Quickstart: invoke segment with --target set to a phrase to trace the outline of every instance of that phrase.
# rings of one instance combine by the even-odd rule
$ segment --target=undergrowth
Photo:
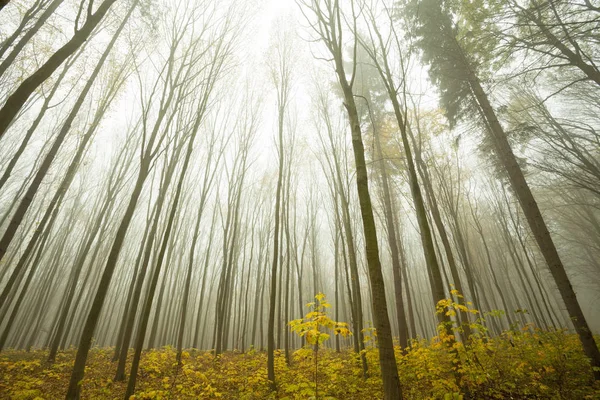
[[[405,355],[397,349],[400,379],[405,399],[452,399],[457,398],[494,399],[600,399],[600,386],[592,381],[590,367],[580,347],[577,337],[564,331],[527,331],[509,331],[499,337],[487,340],[474,339],[468,348],[457,342],[452,345],[456,351],[452,352],[444,341],[439,339],[414,341]],[[302,349],[294,353],[291,365],[287,367],[284,356],[278,352],[276,359],[277,393],[270,393],[267,379],[266,354],[252,351],[246,353],[230,352],[215,358],[210,352],[184,351],[182,369],[177,369],[176,352],[172,347],[144,352],[135,399],[307,399],[314,395],[313,349]],[[46,364],[47,351],[39,350],[28,353],[20,351],[4,351],[0,356],[0,399],[62,399],[69,380],[75,353],[73,349],[59,354],[55,364]],[[323,348],[319,355],[319,399],[377,399],[382,397],[377,350],[370,347],[366,352],[369,363],[369,378],[364,381],[359,359],[350,351],[337,352]],[[83,399],[122,399],[126,383],[117,383],[112,380],[116,366],[111,360],[113,349],[95,349],[91,351],[83,387]]]
[[[594,382],[591,367],[582,350],[577,336],[565,330],[539,330],[530,325],[513,328],[495,337],[488,335],[485,320],[456,291],[452,291],[453,298],[438,302],[437,313],[449,317],[439,327],[439,335],[430,340],[414,340],[404,352],[396,346],[396,354],[402,391],[406,399],[442,399],[447,400],[484,399],[600,399],[600,382]],[[318,399],[381,399],[382,392],[377,350],[372,346],[364,350],[369,366],[369,376],[364,380],[359,355],[347,350],[340,352],[315,346],[329,337],[323,329],[334,329],[335,333],[350,334],[345,324],[329,320],[324,311],[328,306],[319,293],[316,303],[311,303],[312,310],[305,319],[292,321],[292,329],[303,336],[317,338],[310,345],[294,352],[288,366],[282,352],[276,351],[275,364],[278,391],[272,393],[267,376],[267,357],[263,351],[229,352],[215,357],[211,352],[192,350],[183,352],[182,366],[178,367],[175,350],[169,347],[143,352],[135,399],[230,399],[240,400],[263,399],[311,399],[318,395]],[[65,396],[76,351],[71,349],[58,354],[54,364],[47,364],[47,350],[23,351],[6,351],[0,354],[0,399],[59,399]],[[112,382],[117,363],[111,361],[114,348],[95,348],[90,353],[82,387],[83,399],[123,399],[127,382]],[[466,336],[465,330],[471,335],[466,345],[454,339],[456,334]],[[462,326],[456,315],[464,316]],[[318,375],[318,394],[314,390]],[[369,337],[377,333],[371,328]]]

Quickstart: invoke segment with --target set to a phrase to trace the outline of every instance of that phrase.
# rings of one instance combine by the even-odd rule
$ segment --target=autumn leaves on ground
[[[600,387],[591,385],[591,373],[575,336],[557,332],[521,333],[517,331],[486,343],[479,341],[467,351],[459,345],[460,367],[456,367],[456,358],[438,340],[432,343],[416,342],[406,356],[401,356],[397,347],[401,385],[407,399],[453,399],[453,393],[461,392],[465,398],[471,398],[592,399],[600,398]],[[276,358],[276,368],[279,384],[276,394],[269,391],[266,367],[266,354],[262,352],[230,352],[216,358],[209,352],[188,351],[184,353],[183,366],[178,370],[172,347],[144,352],[135,399],[307,399],[314,395],[314,367],[312,350],[304,349],[294,352],[290,366],[286,365],[284,356],[280,353]],[[2,399],[62,399],[69,379],[75,352],[71,350],[59,354],[55,363],[51,365],[45,363],[46,351],[19,352],[9,351],[0,356],[0,391]],[[333,350],[321,351],[318,364],[319,399],[378,399],[382,397],[376,350],[370,348],[367,352],[370,377],[363,379],[359,360],[349,351],[337,353]],[[82,389],[83,399],[109,399],[122,398],[127,382],[112,382],[116,363],[111,362],[112,349],[97,349],[92,351]],[[453,376],[456,370],[460,375],[460,390]]]
[[[496,312],[481,316],[478,311],[451,299],[438,303],[437,312],[453,318],[459,312],[477,317],[470,327],[473,331],[467,346],[457,341],[451,332],[462,332],[465,326],[439,324],[439,335],[430,340],[414,340],[405,352],[395,346],[402,391],[406,399],[600,399],[600,384],[592,379],[591,367],[582,350],[577,336],[564,330],[545,331],[537,329],[531,324],[513,327],[494,338],[487,336],[486,319],[498,318],[503,312]],[[305,338],[307,345],[291,354],[288,364],[282,351],[276,351],[275,366],[278,387],[272,392],[267,375],[267,353],[252,348],[247,352],[233,351],[215,357],[213,352],[193,350],[183,351],[181,366],[176,362],[176,350],[171,347],[148,350],[143,354],[138,379],[138,390],[132,399],[378,399],[383,397],[377,350],[373,336],[364,335],[368,346],[364,351],[369,368],[367,377],[363,377],[360,356],[349,349],[338,351],[324,347],[335,335],[350,336],[347,324],[331,320],[327,313],[328,303],[318,294],[315,302],[309,304],[310,310],[304,318],[289,322],[291,330]],[[47,363],[48,351],[6,351],[0,357],[0,397],[18,400],[62,398],[68,384],[76,350],[71,349],[58,354],[54,363]],[[82,397],[88,399],[122,399],[127,383],[113,381],[116,364],[112,359],[114,348],[96,348],[91,352],[82,386]]]

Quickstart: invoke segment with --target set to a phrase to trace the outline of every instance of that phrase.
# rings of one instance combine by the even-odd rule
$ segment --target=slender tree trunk
[[[144,252],[148,241],[150,240],[149,236],[150,229],[147,228],[154,219],[154,214],[157,210],[156,204],[152,209],[151,213],[149,212],[146,219],[146,225],[144,230],[144,234],[140,243],[134,267],[134,272],[130,282],[127,296],[117,335],[117,342],[112,361],[114,362],[118,360],[124,343],[126,327],[134,299],[135,288],[138,281],[138,277],[141,271]]]
[[[4,74],[9,67],[14,61],[18,55],[29,41],[44,24],[60,5],[64,0],[54,0],[39,17],[36,22],[21,38],[12,48],[11,52],[4,59],[0,65],[0,77]]]
[[[423,198],[420,187],[410,144],[408,131],[410,128],[401,107],[396,87],[387,57],[387,53],[383,50],[381,62],[373,54],[371,57],[376,64],[378,70],[393,106],[394,114],[396,118],[400,134],[406,160],[406,164],[410,189],[416,212],[422,246],[427,266],[430,272],[433,299],[435,304],[446,298],[442,278],[441,269],[436,256],[433,238],[428,220]],[[382,37],[376,29],[381,48],[385,48]],[[440,322],[444,321],[448,322],[450,319],[438,314]]]
[[[27,10],[24,14],[18,27],[14,30],[12,34],[3,41],[2,42],[0,48],[0,58],[2,58],[7,50],[12,46],[15,41],[21,34],[29,24],[36,16],[39,12],[43,10],[47,3],[43,0],[36,0]],[[0,0],[0,11],[4,5],[8,4],[8,0]]]
[[[420,155],[420,152],[417,152],[417,163],[419,166],[419,171],[423,184],[428,202],[432,218],[435,224],[444,249],[452,277],[453,284],[460,294],[464,296],[465,292],[462,285],[462,280],[459,273],[456,261],[446,229],[443,222],[429,173],[425,164]],[[470,336],[470,329],[468,325],[463,326],[464,339],[466,343]],[[464,299],[459,299],[459,302],[464,305]]]
[[[50,106],[50,103],[59,88],[69,69],[77,59],[81,53],[80,51],[68,60],[57,78],[52,88],[46,97],[37,116],[30,126],[23,138],[19,146],[6,166],[0,178],[0,189],[2,189],[9,178],[13,170],[19,159],[25,150],[33,134],[36,130]]]
[[[180,322],[177,339],[177,354],[176,358],[178,366],[182,366],[182,357],[183,337],[188,306],[188,301],[194,263],[195,252],[199,231],[202,214],[204,207],[202,203],[198,209],[194,231],[194,234],[188,257],[188,263],[185,282],[184,283],[184,290],[182,302]],[[204,182],[204,188],[208,182]]]
[[[14,322],[20,306],[25,297],[25,295],[33,277],[40,263],[43,254],[42,249],[49,236],[47,232],[40,244],[37,257],[33,261],[32,266],[26,278],[22,288],[18,296],[16,296],[16,301],[7,319],[6,316],[10,308],[11,300],[6,304],[0,319],[4,321],[6,319],[5,327],[1,336],[0,337],[0,351],[3,350],[6,340]],[[64,239],[57,248],[56,253],[61,253],[64,248]],[[72,221],[73,216],[71,216],[71,221],[68,221],[67,223]],[[51,225],[48,230],[48,232],[50,231]]]
[[[104,202],[87,236],[76,260],[73,266],[70,279],[66,289],[64,303],[61,308],[59,315],[56,329],[54,333],[54,338],[51,343],[48,359],[49,362],[54,362],[64,330],[68,315],[75,293],[78,280],[86,259],[106,216],[107,210],[112,209],[115,199],[115,193],[109,192],[108,196]]]
[[[180,175],[165,231],[163,235],[163,239],[151,280],[148,289],[147,297],[146,297],[138,329],[134,354],[128,383],[124,399],[127,400],[134,394],[138,369],[151,309],[155,291],[157,285],[168,244],[170,240],[176,214],[179,209],[179,205],[183,184],[188,168],[192,153],[194,143],[195,133],[189,140],[187,151]],[[159,308],[157,305],[157,319]]]
[[[274,363],[275,337],[275,316],[278,272],[279,252],[279,239],[281,199],[284,161],[283,140],[283,130],[284,108],[280,106],[279,111],[278,138],[278,146],[279,164],[275,203],[273,245],[273,258],[271,270],[268,329],[267,338],[267,363],[268,377],[273,391],[276,387]]]
[[[509,326],[513,324],[512,317],[510,313],[510,309],[508,305],[505,297],[504,292],[501,288],[496,274],[494,265],[484,232],[480,222],[471,205],[471,212],[473,220],[474,220],[476,229],[481,239],[484,249],[489,269],[491,273],[492,282],[497,292],[497,296],[499,297],[505,313]]]
[[[171,161],[164,161],[168,164],[163,169],[157,200],[154,206],[152,223],[148,231],[143,253],[141,250],[139,256],[143,255],[141,264],[139,267],[139,274],[135,274],[132,278],[132,283],[134,286],[131,299],[128,305],[125,309],[123,317],[125,322],[122,335],[120,341],[117,370],[116,369],[114,381],[125,381],[125,369],[129,348],[144,282],[151,261],[152,251],[154,246],[162,211],[170,184],[175,170],[177,160],[181,149],[181,145],[177,145],[171,156]]]
[[[535,10],[524,10],[526,17],[536,25],[540,31],[547,39],[547,43],[555,47],[568,61],[571,65],[581,70],[585,74],[587,78],[600,85],[600,71],[596,65],[592,61],[589,65],[578,50],[577,52],[570,49],[563,41],[553,34],[549,27],[540,17],[537,2],[534,2],[535,6]],[[598,374],[600,380],[600,371]]]
[[[344,92],[345,104],[350,124],[352,135],[352,142],[356,171],[356,182],[362,219],[370,284],[372,290],[373,318],[375,327],[377,331],[377,339],[379,350],[379,358],[382,374],[385,400],[402,399],[395,354],[394,350],[385,294],[385,286],[379,256],[379,251],[375,223],[368,184],[368,175],[361,132],[360,123],[351,87],[347,82],[340,56],[336,58],[336,63],[338,78]]]
[[[339,285],[339,234],[334,227],[334,232],[335,237],[334,244],[334,293],[335,315],[335,321],[339,321],[339,293],[338,289]],[[335,335],[335,348],[337,353],[341,352],[340,351],[340,340],[339,335]]]
[[[205,254],[202,281],[198,303],[198,307],[196,325],[193,343],[195,347],[200,348],[200,344],[198,335],[200,331],[200,323],[202,320],[201,315],[205,293],[208,272],[208,268],[210,260],[210,256],[214,235],[214,231],[216,224],[216,218],[217,212],[213,211],[210,234],[209,235],[209,240]],[[204,334],[199,338],[204,339]]]
[[[498,120],[485,92],[482,87],[478,78],[468,66],[467,60],[463,57],[463,63],[467,69],[470,85],[484,117],[498,155],[508,175],[513,190],[522,208],[530,228],[545,259],[574,325],[583,347],[585,353],[594,368],[593,375],[596,380],[600,380],[600,351],[597,346],[560,257],[541,212],[510,146],[503,128]]]
[[[342,252],[345,266],[349,266],[351,279],[351,289],[347,290],[350,300],[352,320],[356,334],[353,338],[354,340],[354,351],[360,355],[361,360],[363,377],[366,379],[368,375],[368,366],[364,350],[363,316],[362,295],[360,289],[360,285],[353,228],[352,228],[349,202],[342,175],[339,155],[334,140],[334,134],[332,125],[324,103],[323,108],[323,118],[326,124],[332,160],[330,164],[330,173],[334,182],[331,184],[332,188],[332,194],[335,204],[334,209],[340,228],[343,228],[347,250],[347,259],[345,250]],[[338,198],[341,211],[340,216],[337,203]]]
[[[80,382],[83,378],[87,356],[91,346],[92,339],[98,320],[109,286],[125,237],[142,190],[143,185],[148,173],[149,165],[148,161],[142,159],[142,164],[132,193],[125,213],[121,220],[121,222],[112,246],[93,301],[92,305],[85,323],[83,331],[78,348],[66,398],[68,400],[78,400],[80,397]]]
[[[384,215],[386,224],[388,240],[392,261],[392,265],[394,285],[394,293],[399,333],[399,346],[405,351],[408,346],[408,329],[402,291],[402,280],[401,267],[396,230],[394,223],[392,203],[387,170],[383,156],[380,137],[375,125],[376,122],[373,119],[373,133],[376,150],[380,161],[380,177],[383,190]]]
[[[0,261],[5,254],[32,201],[58,152],[64,141],[84,101],[92,87],[104,64],[133,11],[137,2],[136,0],[110,41],[85,86],[82,90],[48,153],[46,155],[18,208],[12,218],[6,231],[0,240]],[[84,139],[74,160],[78,164],[78,157],[81,157],[85,148],[85,144],[89,141],[91,134],[95,129],[90,129]],[[0,138],[2,132],[1,130],[6,118],[3,114],[4,109],[9,105],[10,99],[0,111]],[[114,2],[116,0],[106,0],[100,7],[104,6],[108,3]],[[72,177],[66,180],[69,184]],[[101,12],[99,8],[95,15]],[[111,4],[107,4],[107,9]]]
[[[0,138],[1,138],[32,93],[72,54],[85,42],[92,32],[102,20],[109,9],[117,0],[105,0],[96,10],[94,14],[89,14],[84,25],[79,28],[68,42],[59,49],[35,72],[23,81],[19,86],[9,97],[6,102],[0,110]]]

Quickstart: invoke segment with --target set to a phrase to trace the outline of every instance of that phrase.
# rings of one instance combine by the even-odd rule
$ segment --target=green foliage
[[[415,25],[410,31],[416,45],[420,49],[423,62],[429,65],[429,75],[433,83],[439,87],[440,99],[452,128],[465,111],[472,111],[475,105],[471,97],[471,91],[467,72],[471,70],[483,81],[489,78],[497,66],[493,64],[498,60],[495,54],[499,38],[493,16],[499,15],[503,2],[496,0],[410,0],[405,9]]]
[[[473,85],[485,88],[487,83],[493,82],[494,78],[502,65],[512,56],[500,43],[502,36],[499,27],[507,21],[501,22],[506,15],[506,2],[501,0],[407,0],[407,4],[403,9],[413,24],[408,32],[413,37],[415,46],[420,52],[422,61],[429,66],[429,77],[439,90],[440,105],[444,110],[451,129],[462,119],[466,119],[478,126],[480,133],[489,130],[488,125],[481,116],[480,106],[473,94]],[[507,178],[505,168],[499,160],[496,147],[489,135],[482,135],[479,149],[486,160],[490,160],[495,173],[502,181]],[[525,160],[516,158],[522,169],[526,167]]]
[[[411,16],[415,25],[411,33],[414,37],[415,43],[420,50],[423,62],[429,65],[429,75],[433,83],[438,86],[440,93],[440,102],[446,112],[451,127],[456,123],[461,113],[469,103],[470,97],[470,89],[461,50],[456,40],[457,31],[454,26],[450,13],[448,2],[436,0],[411,0],[406,8],[407,14]]]

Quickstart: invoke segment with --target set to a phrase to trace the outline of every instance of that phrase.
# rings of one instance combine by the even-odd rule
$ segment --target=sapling
[[[318,399],[318,354],[320,345],[330,338],[330,334],[326,333],[325,330],[333,331],[335,335],[339,334],[346,337],[352,334],[348,327],[348,323],[334,321],[326,315],[326,309],[332,306],[326,301],[324,293],[320,293],[315,296],[315,301],[305,305],[313,310],[309,312],[303,318],[290,321],[289,324],[292,331],[305,338],[308,344],[313,346],[314,352],[314,364],[315,400]]]

